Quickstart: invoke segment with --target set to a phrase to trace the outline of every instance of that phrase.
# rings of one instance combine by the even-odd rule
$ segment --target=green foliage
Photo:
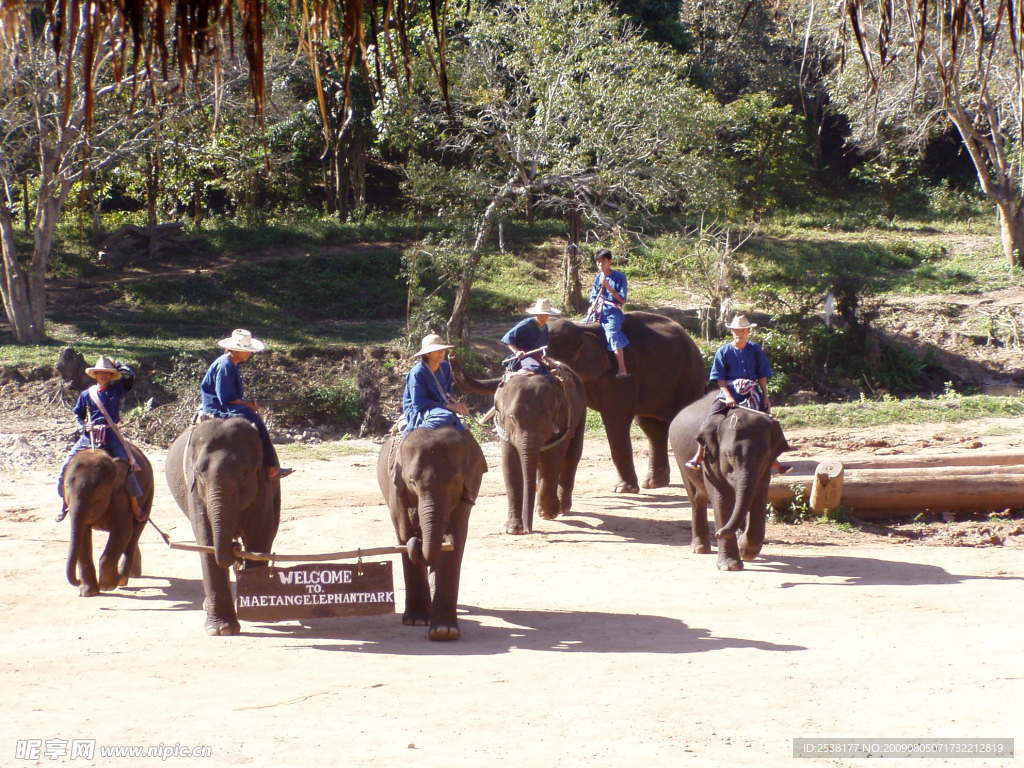
[[[806,148],[803,118],[795,113],[787,106],[774,106],[770,96],[763,92],[743,96],[727,106],[728,119],[727,134],[723,141],[723,155],[726,161],[733,186],[739,193],[742,207],[758,217],[770,209],[799,202],[806,194],[804,182],[810,175],[810,166]]]
[[[795,524],[818,518],[817,514],[811,509],[808,492],[804,484],[800,483],[792,485],[793,496],[790,500],[783,502],[770,502],[768,506],[768,521],[775,523]]]
[[[313,423],[358,427],[362,419],[362,409],[358,388],[352,379],[341,379],[330,385],[321,383],[303,385],[294,390],[294,400],[274,409],[286,414],[293,410]]]
[[[876,400],[864,398],[858,401],[817,405],[783,406],[773,408],[773,414],[786,429],[802,427],[862,427],[892,424],[949,423],[989,418],[1019,418],[1024,415],[1024,397],[1018,396],[1003,397],[984,395],[946,395],[935,398],[897,398],[890,395]]]

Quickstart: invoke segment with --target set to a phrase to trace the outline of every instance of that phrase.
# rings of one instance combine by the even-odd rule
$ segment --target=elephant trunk
[[[229,568],[236,560],[233,547],[234,527],[227,524],[224,519],[224,510],[220,488],[212,487],[207,494],[207,510],[211,526],[215,561],[220,568]]]
[[[540,441],[534,433],[525,433],[517,442],[517,448],[520,456],[524,490],[522,502],[521,516],[526,532],[530,532],[532,528],[532,518],[536,500],[537,482],[537,469],[539,458],[539,447]]]
[[[755,484],[748,471],[744,470],[744,474],[734,483],[735,501],[731,515],[726,524],[716,531],[716,537],[720,537],[735,534],[742,525],[745,516],[751,504]]]
[[[439,508],[432,497],[425,498],[421,497],[418,506],[418,512],[423,539],[422,546],[422,558],[429,567],[436,567],[440,556],[443,536],[446,526],[444,516],[438,517]]]
[[[74,586],[80,586],[80,581],[77,576],[77,566],[82,545],[82,540],[86,527],[78,510],[73,508],[69,512],[71,520],[71,527],[69,551],[66,568],[66,576],[69,583]]]

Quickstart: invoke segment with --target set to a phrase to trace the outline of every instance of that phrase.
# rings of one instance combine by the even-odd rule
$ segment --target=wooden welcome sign
[[[395,613],[395,603],[392,566],[390,560],[353,565],[309,564],[286,568],[268,567],[243,569],[237,572],[236,611],[239,619],[251,621],[274,621],[290,619],[336,617]]]

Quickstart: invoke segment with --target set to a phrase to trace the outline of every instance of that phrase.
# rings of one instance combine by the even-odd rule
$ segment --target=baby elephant
[[[403,623],[407,625],[429,625],[429,639],[434,640],[458,640],[460,633],[456,616],[461,564],[467,537],[469,515],[478,493],[487,465],[480,447],[468,431],[448,426],[437,429],[414,429],[402,438],[393,437],[383,444],[378,463],[378,481],[391,513],[399,543],[408,549],[402,556],[406,595]],[[450,536],[454,543],[454,550],[442,552],[442,541]],[[434,576],[434,593],[431,599],[428,567]]]
[[[70,519],[71,533],[66,572],[69,583],[80,588],[81,596],[95,596],[101,591],[127,585],[129,576],[138,576],[141,572],[141,556],[137,542],[146,522],[135,521],[124,485],[129,465],[122,460],[113,458],[102,450],[90,449],[79,452],[71,459],[64,476],[64,496]],[[139,500],[145,521],[151,511],[154,489],[152,468],[144,454],[134,445],[126,442],[126,447],[139,467],[137,477],[144,493]],[[98,581],[92,553],[92,529],[108,531],[109,536],[99,562],[100,571]]]

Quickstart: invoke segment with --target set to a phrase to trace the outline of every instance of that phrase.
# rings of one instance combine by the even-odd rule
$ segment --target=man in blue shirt
[[[745,315],[737,314],[727,326],[734,338],[732,342],[723,345],[717,350],[708,379],[716,382],[720,390],[700,430],[696,455],[686,462],[686,466],[695,469],[701,466],[704,456],[706,439],[717,430],[719,421],[731,409],[741,405],[770,414],[771,406],[767,388],[768,379],[773,373],[766,354],[759,344],[749,341],[751,329],[757,327],[757,323],[750,323]],[[780,475],[789,471],[789,467],[776,461],[773,467]]]
[[[420,358],[407,375],[402,402],[405,421],[404,434],[416,428],[436,429],[446,426],[452,426],[459,430],[466,429],[457,414],[468,415],[468,408],[465,404],[450,399],[454,380],[450,363],[446,359],[448,350],[454,348],[436,334],[430,334],[422,339],[421,348],[414,356]]]
[[[606,336],[608,347],[615,355],[618,367],[616,378],[625,378],[629,376],[624,360],[623,348],[630,343],[621,330],[624,317],[622,309],[628,298],[628,281],[623,272],[611,268],[612,255],[609,249],[601,249],[595,255],[595,261],[598,271],[589,295],[590,307],[586,321],[595,321],[601,323]]]
[[[225,353],[216,359],[209,367],[200,386],[203,411],[218,418],[241,417],[253,424],[258,431],[263,448],[263,462],[269,479],[285,477],[294,470],[281,468],[267,429],[258,412],[259,408],[256,402],[244,399],[244,385],[239,368],[241,364],[249,360],[253,354],[265,350],[264,342],[254,338],[248,330],[235,329],[230,337],[219,341],[218,345],[225,349]]]
[[[549,370],[543,361],[546,354],[549,332],[546,326],[551,315],[561,315],[560,311],[551,307],[548,299],[537,299],[534,305],[526,309],[527,316],[505,334],[501,339],[502,343],[506,344],[515,357],[510,360],[508,368],[512,371],[523,370],[531,372],[546,374]]]
[[[106,450],[111,456],[124,460],[131,467],[125,479],[125,488],[128,493],[133,516],[140,522],[145,519],[139,500],[143,493],[130,458],[117,433],[108,422],[104,410],[114,424],[119,423],[121,400],[133,386],[135,373],[132,368],[102,355],[95,365],[85,369],[86,374],[95,379],[97,384],[82,391],[73,409],[81,434],[62,465],[58,477],[58,493],[62,500],[61,509],[56,518],[56,522],[61,522],[67,514],[68,509],[63,498],[64,493],[63,482],[67,467],[74,455],[95,445]],[[96,404],[98,399],[102,407]]]

